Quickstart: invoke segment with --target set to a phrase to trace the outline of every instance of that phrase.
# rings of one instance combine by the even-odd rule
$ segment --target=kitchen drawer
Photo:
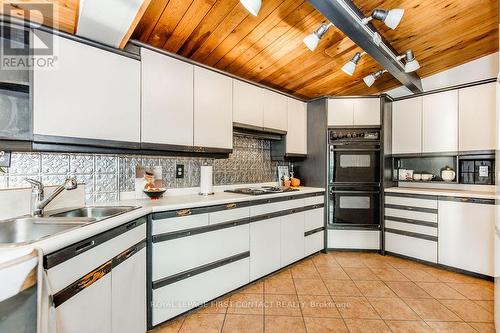
[[[304,198],[304,200],[305,206],[309,206],[319,204],[323,204],[324,202],[324,195],[317,195],[319,196],[308,197]]]
[[[163,219],[155,220],[152,221],[152,234],[154,235],[171,232],[187,229],[200,227],[205,226],[209,224],[209,214],[198,214],[194,215],[179,217],[175,217]]]
[[[438,234],[437,223],[435,227],[433,227],[414,224],[395,221],[385,219],[385,227],[388,228],[404,231],[412,232],[422,234],[433,236],[438,236]]]
[[[244,252],[249,251],[249,224],[247,224],[196,234],[190,236],[172,239],[159,242],[153,243],[152,265],[153,269],[153,281],[167,277],[187,270],[192,269]]]
[[[305,230],[303,231],[307,232],[318,228],[324,227],[324,208],[319,208],[311,210],[305,211]]]
[[[254,216],[266,214],[295,208],[300,208],[304,207],[304,199],[291,199],[289,200],[276,202],[272,203],[268,203],[260,205],[250,207],[250,216]]]
[[[399,209],[389,208],[385,207],[385,217],[391,216],[401,218],[416,220],[420,221],[438,223],[438,217],[437,213],[424,212],[420,211],[412,210]]]
[[[219,267],[163,287],[152,290],[152,324],[156,325],[229,292],[249,283],[249,257]]]
[[[385,204],[390,204],[404,206],[424,208],[435,209],[438,207],[437,198],[430,196],[429,199],[409,197],[391,196],[390,194],[386,194],[385,199]]]
[[[306,236],[305,235],[304,244],[304,256],[308,256],[316,252],[320,251],[324,249],[324,231],[322,231]]]
[[[242,208],[230,209],[222,211],[214,212],[209,214],[209,224],[212,225],[241,219],[246,218],[250,216],[250,208],[248,207],[244,207]]]
[[[437,263],[437,242],[429,240],[417,238],[412,237],[403,235],[386,232],[385,235],[385,250],[394,253],[399,254],[418,259],[423,260],[430,262]]]
[[[136,227],[82,253],[47,270],[48,278],[52,288],[53,293],[56,293],[93,270],[127,249],[140,242],[146,238],[146,222]],[[92,242],[90,238],[88,241],[89,247]],[[85,247],[85,243],[80,246]]]
[[[328,230],[327,248],[336,249],[352,249],[375,250],[380,250],[380,230]]]

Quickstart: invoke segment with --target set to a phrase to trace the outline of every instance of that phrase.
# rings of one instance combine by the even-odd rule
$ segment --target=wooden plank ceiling
[[[261,11],[257,17],[251,16],[237,0],[152,0],[133,34],[133,38],[208,65],[303,98],[312,98],[325,95],[363,95],[379,93],[401,84],[388,74],[384,74],[370,89],[365,86],[361,78],[380,68],[378,64],[367,56],[362,59],[353,77],[348,76],[339,69],[360,49],[336,28],[330,29],[314,52],[310,52],[302,43],[302,39],[326,19],[305,0],[263,0]],[[498,51],[498,0],[353,0],[367,17],[373,8],[404,8],[406,12],[401,23],[396,30],[390,30],[380,22],[373,22],[386,39],[401,53],[410,47],[423,67],[417,72],[422,78]]]

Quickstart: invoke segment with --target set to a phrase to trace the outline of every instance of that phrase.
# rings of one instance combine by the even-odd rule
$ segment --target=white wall
[[[472,61],[452,68],[436,74],[426,77],[422,79],[422,84],[424,91],[429,91],[467,83],[497,77],[499,70],[499,54],[498,52]],[[389,95],[394,98],[413,94],[406,87],[402,86],[385,92]]]

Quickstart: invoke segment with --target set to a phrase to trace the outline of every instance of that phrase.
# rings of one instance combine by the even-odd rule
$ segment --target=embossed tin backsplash
[[[164,185],[171,188],[199,187],[200,177],[200,167],[204,162],[214,166],[214,185],[267,182],[276,180],[275,167],[271,161],[270,148],[270,141],[250,138],[239,136],[234,136],[233,143],[233,152],[228,159],[211,159],[194,157],[144,156],[86,154],[19,153],[12,153],[11,166],[5,174],[0,174],[0,188],[8,188],[29,187],[23,178],[30,177],[41,181],[46,185],[60,185],[68,175],[75,176],[78,181],[86,184],[86,204],[108,202],[118,200],[120,192],[134,191],[135,166],[139,164],[146,166],[162,166],[163,178]],[[175,164],[183,164],[185,168],[185,177],[181,179],[175,179]]]

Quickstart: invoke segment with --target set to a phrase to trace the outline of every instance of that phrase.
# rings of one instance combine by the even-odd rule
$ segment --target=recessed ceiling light
[[[357,52],[349,62],[345,64],[342,68],[342,71],[351,76],[353,75],[356,68],[356,66],[360,60],[362,56],[366,54],[365,52],[359,53],[361,52]]]
[[[378,78],[383,74],[387,72],[387,70],[383,69],[369,75],[363,78],[363,80],[368,87],[371,87]]]
[[[398,26],[404,14],[404,9],[397,8],[389,10],[381,9],[375,9],[372,13],[372,15],[363,19],[361,23],[366,24],[374,19],[384,22],[389,28],[394,29]]]
[[[320,40],[332,25],[331,23],[325,24],[327,23],[323,23],[312,33],[307,36],[303,39],[303,41],[308,48],[309,50],[314,51],[317,47],[319,43]]]
[[[398,61],[399,60],[405,59],[405,71],[406,73],[410,73],[416,71],[420,68],[420,64],[419,63],[416,59],[412,50],[408,50],[402,55],[397,57]]]
[[[260,10],[262,4],[262,0],[240,0],[241,3],[252,15],[257,16]]]

